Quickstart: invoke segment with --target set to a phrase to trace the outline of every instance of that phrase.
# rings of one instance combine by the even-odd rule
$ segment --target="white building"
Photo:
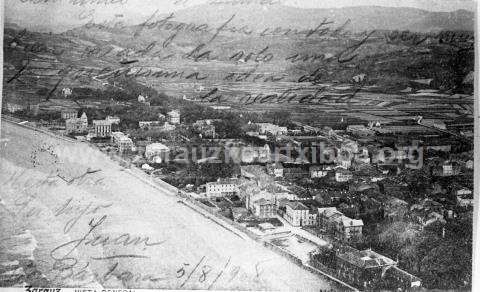
[[[457,197],[457,202],[458,206],[465,207],[473,207],[474,203],[474,199],[472,198],[467,198]]]
[[[95,120],[93,121],[94,131],[95,137],[102,138],[106,138],[111,137],[112,130],[111,127],[112,125],[110,121],[104,120]]]
[[[311,166],[309,169],[311,179],[312,178],[322,178],[328,175],[328,171],[322,166]]]
[[[238,187],[238,181],[235,179],[219,179],[215,182],[210,182],[206,184],[206,193],[207,197],[219,197],[229,195],[237,194],[239,190]]]
[[[262,199],[255,200],[252,204],[253,206],[252,211],[255,216],[262,219],[271,218],[275,218],[277,213],[277,209],[276,205],[273,200],[266,199],[264,198],[260,198]]]
[[[175,125],[176,124],[180,124],[181,120],[180,113],[178,110],[173,110],[167,113],[168,118],[168,122],[171,124]]]
[[[473,169],[474,167],[474,162],[473,160],[469,160],[465,163],[465,167],[468,169]]]
[[[148,100],[148,96],[139,95],[138,98],[138,102],[141,103],[146,103]]]
[[[176,126],[172,124],[170,124],[166,122],[167,123],[163,123],[165,124],[160,128],[158,129],[164,132],[168,132],[173,131],[176,129]]]
[[[288,131],[287,127],[280,127],[280,126],[269,123],[257,123],[256,125],[258,126],[260,135],[261,134],[266,134],[268,133],[274,136],[283,135],[287,134],[289,132]]]
[[[164,123],[160,121],[139,121],[139,128],[142,129],[161,128]]]
[[[375,132],[369,128],[368,128],[364,125],[351,125],[347,127],[347,132],[358,136],[361,137],[371,136],[375,135]]]
[[[67,110],[62,110],[61,114],[61,118],[66,121],[66,120],[73,119],[77,118],[78,116],[78,111],[75,109],[65,109]]]
[[[243,163],[251,163],[255,161],[266,163],[271,160],[271,150],[267,144],[262,147],[256,147],[252,146],[240,147],[234,146],[229,149],[230,153],[235,153],[236,157],[240,159]]]
[[[325,208],[318,208],[318,226],[324,230],[341,239],[348,240],[361,237],[362,235],[362,230],[364,225],[363,220],[352,219],[346,216],[340,212],[334,207],[327,207]]]
[[[121,121],[119,117],[115,116],[108,116],[107,115],[106,120],[111,122],[112,124],[116,124],[116,125],[120,124]]]
[[[366,77],[366,74],[362,74],[364,73],[357,75],[352,78],[354,82],[359,83],[364,81]]]
[[[63,88],[62,91],[63,96],[66,98],[67,98],[72,95],[72,90],[69,88]]]
[[[308,207],[307,207],[303,204],[299,202],[290,202],[286,204],[286,212],[284,216],[285,220],[286,220],[293,226],[304,226],[308,225],[309,221],[310,221],[309,214],[310,213]]]
[[[118,151],[121,153],[133,151],[135,150],[134,144],[131,138],[125,136],[119,140],[117,144],[118,148]]]
[[[80,118],[73,118],[67,119],[65,123],[66,125],[66,130],[67,134],[75,134],[84,133],[88,131],[88,119],[86,113],[84,112]]]
[[[215,110],[221,111],[225,110],[229,110],[232,108],[229,106],[211,106],[209,107]]]
[[[267,172],[272,175],[278,178],[283,177],[284,175],[284,168],[282,164],[277,162],[277,163],[268,164],[267,167]]]
[[[457,198],[457,204],[462,207],[473,207],[474,203],[474,199],[472,191],[466,188],[461,188],[463,189],[457,190],[456,194]]]
[[[338,169],[335,174],[335,178],[337,182],[346,182],[350,181],[353,177],[353,174],[349,171],[342,169]]]
[[[123,133],[121,132],[114,132],[113,131],[112,136],[114,142],[117,146],[119,152],[122,153],[132,151],[136,150],[135,149],[133,141]]]
[[[162,163],[168,156],[170,150],[167,146],[160,143],[154,143],[146,146],[145,155],[146,159],[150,162],[158,163]]]
[[[339,159],[338,163],[340,164],[338,165],[344,169],[349,169],[352,165],[352,161],[350,159],[342,158],[344,159]]]
[[[354,156],[354,160],[358,163],[369,164],[371,163],[371,158],[370,160],[368,149],[364,148],[362,149],[361,149],[360,153],[355,154]]]
[[[453,169],[453,165],[450,163],[444,163],[442,167],[444,177],[445,176],[452,176],[454,173]]]
[[[433,119],[423,119],[422,122],[422,124],[433,127],[440,129],[445,130],[447,129],[446,124],[443,120]]]
[[[283,200],[293,201],[298,199],[298,198],[295,194],[289,193],[283,192],[285,193],[271,193],[264,190],[259,192],[253,191],[248,192],[248,193],[245,199],[246,204],[246,208],[250,210],[253,210],[253,205],[252,205],[254,201],[263,198],[272,201],[276,205],[277,209],[280,207],[280,202]]]
[[[21,104],[12,103],[8,102],[7,104],[6,102],[6,108],[8,112],[13,113],[24,110],[25,109],[24,106],[20,105]]]
[[[456,194],[458,195],[456,196],[467,196],[472,195],[472,191],[466,188],[462,188],[462,189],[457,190]]]

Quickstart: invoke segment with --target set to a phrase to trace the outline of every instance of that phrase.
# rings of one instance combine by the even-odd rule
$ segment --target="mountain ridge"
[[[341,26],[349,20],[351,23],[344,29],[356,32],[372,30],[409,30],[419,32],[432,32],[444,30],[474,30],[475,13],[469,10],[461,9],[449,12],[434,12],[412,7],[362,6],[355,6],[339,8],[302,8],[277,4],[267,6],[258,4],[234,5],[223,4],[221,5],[201,4],[172,12],[173,16],[172,20],[188,23],[207,24],[213,27],[217,27],[225,23],[230,17],[235,16],[229,25],[238,28],[247,26],[258,31],[267,28],[273,29],[277,27],[297,29],[310,29],[316,27],[325,19],[334,22],[328,26],[335,28]],[[16,23],[17,26],[26,28],[32,31],[46,32],[46,28],[38,26],[34,29]],[[155,19],[163,19],[171,13],[158,14]],[[126,26],[135,26],[142,22],[137,23],[127,22]],[[82,25],[63,30],[66,31],[81,27]],[[11,22],[5,20],[6,27]]]
[[[422,9],[407,7],[363,6],[336,8],[301,8],[275,4],[267,7],[256,4],[251,4],[239,7],[230,5],[215,5],[203,4],[176,11],[174,15],[176,20],[184,22],[203,23],[221,25],[233,15],[236,15],[231,24],[237,26],[248,25],[258,29],[269,27],[273,28],[278,27],[312,28],[321,23],[323,19],[334,21],[334,26],[339,26],[350,20],[351,24],[347,29],[355,32],[378,29],[395,30],[411,30],[421,32],[428,32],[442,30],[473,30],[475,13],[467,10],[458,10],[450,12],[432,12]]]

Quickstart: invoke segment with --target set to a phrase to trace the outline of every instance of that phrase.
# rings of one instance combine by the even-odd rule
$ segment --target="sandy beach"
[[[327,280],[306,271],[279,255],[263,247],[259,243],[240,237],[178,202],[176,195],[167,190],[161,191],[137,179],[107,157],[87,144],[65,141],[6,122],[2,122],[0,180],[2,184],[0,195],[3,213],[7,212],[12,220],[1,220],[2,242],[13,235],[8,231],[19,230],[28,230],[36,242],[32,254],[38,270],[53,286],[70,287],[80,286],[95,287],[248,290],[270,290],[315,291],[333,288]]]

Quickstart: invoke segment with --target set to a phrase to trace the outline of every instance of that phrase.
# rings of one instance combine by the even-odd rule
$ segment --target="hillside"
[[[474,69],[469,50],[459,55],[457,44],[442,44],[435,36],[419,45],[413,45],[403,40],[391,42],[385,40],[385,36],[390,30],[405,29],[424,31],[467,29],[472,23],[473,13],[465,10],[459,10],[451,13],[433,12],[411,8],[391,8],[375,6],[355,7],[336,9],[303,9],[279,5],[263,6],[202,5],[178,11],[173,18],[163,26],[143,28],[139,26],[111,27],[103,25],[85,25],[59,34],[24,31],[18,24],[6,24],[4,48],[5,57],[4,84],[7,94],[13,86],[28,96],[36,97],[39,89],[54,88],[56,80],[50,76],[63,74],[61,86],[80,87],[84,86],[99,89],[110,88],[115,82],[112,71],[132,69],[133,73],[143,71],[136,79],[141,83],[173,96],[198,96],[200,88],[218,88],[228,96],[236,96],[240,93],[251,92],[276,92],[299,86],[309,86],[308,82],[298,82],[301,77],[315,73],[315,83],[351,83],[352,76],[369,72],[369,85],[380,85],[385,92],[409,87],[409,80],[419,78],[433,78],[435,89],[461,91],[463,78]],[[235,14],[231,27],[248,24],[257,32],[265,28],[302,29],[315,27],[326,17],[340,24],[351,18],[350,28],[356,32],[373,29],[379,30],[355,51],[355,61],[342,64],[331,58],[362,39],[361,33],[331,36],[277,35],[262,36],[258,33],[248,35],[236,32],[220,33],[213,42],[209,41],[215,33],[215,28]],[[187,24],[207,22],[209,29],[202,31],[186,28],[175,30],[183,21]],[[8,82],[22,67],[28,58],[32,62],[22,75],[19,82]],[[189,78],[194,72],[207,77],[201,80]],[[109,73],[112,78],[99,78],[100,72]],[[224,77],[237,73],[235,82]],[[122,60],[134,60],[131,65],[122,64]],[[150,77],[149,69],[161,73]],[[471,39],[463,46],[472,46]],[[165,18],[159,14],[154,21]],[[163,42],[173,36],[168,45]],[[263,52],[257,61],[257,52]]]
[[[230,16],[235,15],[232,25],[242,26],[246,23],[256,29],[281,27],[310,28],[317,26],[324,18],[334,22],[337,26],[344,24],[347,20],[351,20],[351,24],[346,28],[355,32],[377,29],[396,30],[410,29],[415,31],[426,32],[440,30],[473,30],[474,24],[474,12],[463,10],[451,12],[434,12],[413,8],[403,8],[372,6],[363,6],[328,9],[306,9],[280,5],[263,6],[256,4],[238,6],[226,5],[212,5],[204,4],[175,12],[175,20],[187,22],[213,24],[218,25],[226,21]]]

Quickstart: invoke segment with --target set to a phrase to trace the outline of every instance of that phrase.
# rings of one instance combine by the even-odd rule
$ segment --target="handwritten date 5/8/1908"
[[[125,269],[124,264],[129,267],[131,261],[140,260],[147,260],[151,257],[146,255],[130,253],[119,250],[130,247],[141,247],[145,250],[161,246],[166,240],[153,242],[148,236],[136,236],[126,233],[116,236],[98,234],[100,228],[107,220],[108,216],[104,215],[98,219],[92,218],[88,225],[90,229],[81,237],[59,245],[50,252],[50,257],[54,260],[51,268],[55,275],[55,281],[88,281],[106,283],[113,279],[121,281],[123,287],[138,287],[138,284],[149,283],[157,287],[160,282],[178,279],[179,289],[189,285],[201,285],[210,290],[222,277],[229,282],[235,278],[240,273],[240,266],[231,266],[231,258],[217,271],[208,261],[207,257],[203,256],[199,261],[193,264],[185,262],[176,267],[173,275],[168,271],[163,275],[145,274],[131,270],[131,268]],[[73,255],[76,248],[91,248],[93,247],[101,247],[102,256],[92,256],[86,260],[80,259]],[[105,271],[92,270],[92,263],[100,261],[108,262]]]

